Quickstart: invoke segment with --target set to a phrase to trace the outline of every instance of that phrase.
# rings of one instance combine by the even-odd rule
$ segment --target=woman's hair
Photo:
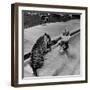
[[[70,33],[66,28],[65,31],[63,33],[64,36],[68,36]]]

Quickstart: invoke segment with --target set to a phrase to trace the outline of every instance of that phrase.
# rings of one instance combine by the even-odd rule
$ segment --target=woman
[[[66,52],[67,52],[68,47],[69,49],[69,44],[70,34],[68,30],[67,32],[65,28],[65,33],[64,31],[62,35],[61,36],[61,38],[62,38],[59,43],[60,47],[60,51],[61,53]]]

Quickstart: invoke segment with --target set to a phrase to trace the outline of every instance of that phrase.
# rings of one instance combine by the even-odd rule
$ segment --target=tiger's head
[[[45,33],[44,36],[44,41],[47,46],[51,41],[51,38],[49,34]]]

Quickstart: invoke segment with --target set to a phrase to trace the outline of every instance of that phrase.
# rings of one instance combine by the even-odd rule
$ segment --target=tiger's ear
[[[46,41],[47,37],[47,36],[46,32],[43,37],[44,37],[44,41]]]
[[[43,34],[46,35],[47,35],[47,33]]]
[[[45,33],[44,36],[44,38],[48,35]]]

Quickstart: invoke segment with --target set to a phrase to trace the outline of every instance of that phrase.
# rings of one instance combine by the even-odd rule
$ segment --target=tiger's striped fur
[[[34,45],[31,52],[31,57],[30,64],[32,68],[33,72],[34,75],[37,76],[38,76],[37,71],[37,69],[42,67],[44,63],[44,56],[47,52],[51,50],[51,48],[49,44],[51,43],[51,39],[50,36],[46,33],[38,39]]]

